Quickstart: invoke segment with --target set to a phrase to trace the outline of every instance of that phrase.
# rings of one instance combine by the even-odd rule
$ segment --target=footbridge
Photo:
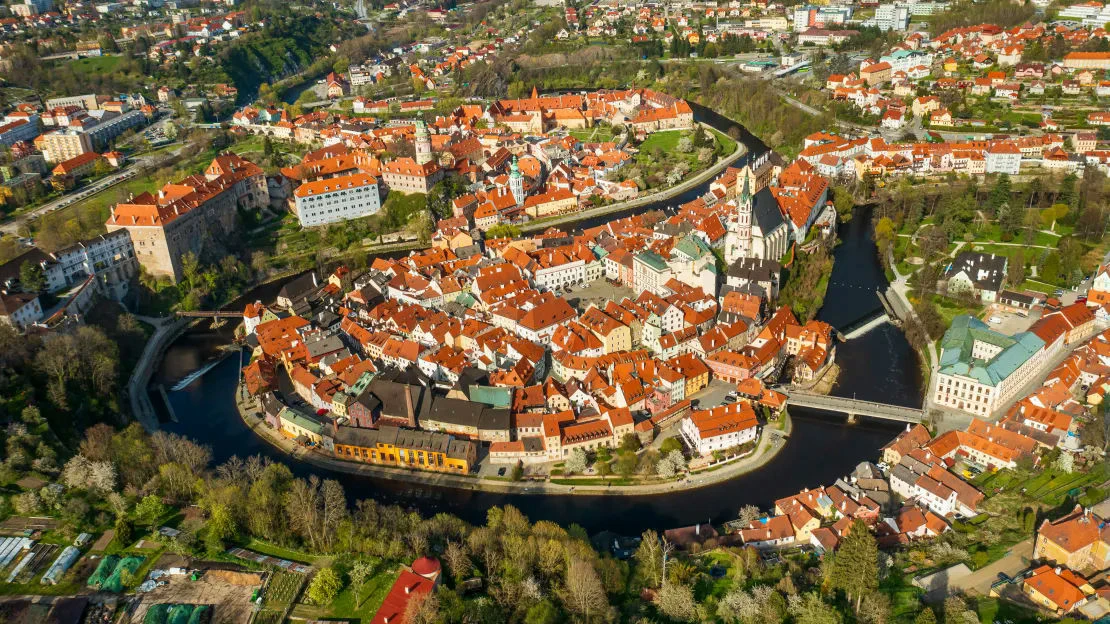
[[[922,421],[925,415],[923,409],[906,407],[848,398],[824,395],[801,391],[794,391],[789,394],[787,404],[802,407],[844,413],[848,415],[849,422],[854,422],[859,415],[884,420],[909,423],[918,423]]]
[[[178,311],[175,313],[178,317],[191,318],[238,318],[242,316],[242,312],[228,311]]]

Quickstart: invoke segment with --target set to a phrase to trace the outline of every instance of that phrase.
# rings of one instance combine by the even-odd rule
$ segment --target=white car
[[[990,324],[999,324],[1002,322],[1002,318],[998,316],[991,316],[988,320]]]

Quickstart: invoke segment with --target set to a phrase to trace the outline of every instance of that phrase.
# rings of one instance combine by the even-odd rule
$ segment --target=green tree
[[[854,601],[857,612],[864,595],[878,588],[878,548],[874,537],[865,524],[858,520],[852,526],[849,533],[835,554],[831,567],[829,581],[833,588],[843,590],[850,601]]]
[[[937,622],[936,616],[931,608],[925,605],[921,605],[921,609],[918,613],[914,620],[914,624],[936,624]]]
[[[628,433],[623,436],[620,449],[624,451],[629,451],[634,453],[640,450],[642,445],[638,436],[633,433]]]
[[[1056,284],[1060,278],[1060,257],[1058,253],[1054,251],[1049,253],[1042,264],[1038,275],[1040,280],[1052,284]]]
[[[143,498],[135,507],[133,512],[136,520],[143,526],[150,527],[152,531],[156,528],[155,525],[167,513],[168,508],[162,501],[161,497],[151,494]]]
[[[32,293],[37,293],[42,291],[45,287],[46,280],[44,272],[42,268],[39,264],[28,261],[24,261],[20,266],[20,285],[25,292]]]
[[[329,566],[319,570],[311,581],[306,592],[307,599],[310,604],[319,605],[327,605],[334,601],[342,587],[342,581],[340,575],[334,568]]]
[[[351,567],[348,573],[351,585],[354,591],[355,599],[355,605],[356,611],[361,605],[361,592],[367,580],[372,576],[373,570],[373,566],[368,562],[361,560],[357,560]]]
[[[562,619],[560,611],[557,606],[548,600],[544,599],[529,607],[526,613],[524,620],[524,624],[558,624]]]
[[[524,471],[522,462],[518,460],[518,461],[513,467],[511,473],[511,481],[518,482],[522,480],[524,475]]]
[[[845,186],[837,186],[834,190],[834,205],[841,221],[850,221],[854,207],[854,199],[851,192]]]
[[[508,238],[517,238],[521,236],[521,231],[519,227],[511,224],[500,224],[489,228],[486,232],[487,239]]]

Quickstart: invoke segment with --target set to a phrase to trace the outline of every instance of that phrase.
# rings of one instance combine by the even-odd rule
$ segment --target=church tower
[[[432,161],[432,149],[429,134],[425,124],[422,120],[417,120],[415,134],[415,160],[419,165],[423,165]]]
[[[523,206],[525,199],[525,194],[523,181],[523,177],[519,169],[517,157],[514,157],[511,163],[509,181],[509,187],[515,200],[517,206]]]
[[[725,262],[730,265],[738,259],[752,256],[752,197],[750,191],[750,182],[749,175],[745,171],[741,194],[737,202],[737,207],[729,221],[726,236]]]

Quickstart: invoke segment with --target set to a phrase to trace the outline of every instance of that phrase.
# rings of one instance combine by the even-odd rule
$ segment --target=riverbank
[[[272,447],[292,458],[317,468],[357,476],[422,485],[501,494],[546,495],[594,495],[641,496],[696,489],[717,484],[759,469],[771,461],[785,446],[792,429],[792,423],[788,413],[784,411],[781,429],[771,425],[764,427],[759,446],[753,454],[730,463],[718,465],[689,475],[682,480],[632,485],[597,484],[594,477],[582,484],[569,483],[574,479],[563,479],[564,483],[554,483],[547,481],[502,481],[470,475],[447,474],[343,461],[299,445],[267,426],[264,420],[253,415],[255,409],[245,400],[242,386],[238,386],[235,392],[236,409],[240,417],[251,432]]]
[[[551,227],[638,208],[646,204],[669,200],[713,179],[725,170],[730,165],[750,152],[741,141],[734,141],[735,148],[732,153],[722,158],[706,170],[678,184],[659,191],[630,200],[599,207],[533,221],[520,226],[522,232],[541,230]],[[704,127],[712,129],[708,124],[702,123]]]

